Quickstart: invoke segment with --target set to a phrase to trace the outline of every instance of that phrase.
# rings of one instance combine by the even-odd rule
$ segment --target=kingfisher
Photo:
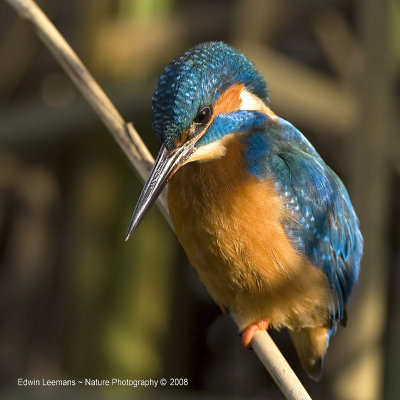
[[[251,347],[251,340],[256,331],[270,327],[276,329],[287,328],[302,365],[310,377],[318,380],[331,335],[335,333],[339,323],[346,325],[346,305],[351,292],[358,279],[363,243],[358,220],[346,189],[342,182],[298,129],[271,110],[266,82],[245,55],[223,42],[207,42],[198,44],[170,62],[161,75],[152,99],[152,127],[161,144],[154,166],[139,198],[129,226],[127,238],[140,222],[148,209],[168,183],[168,207],[176,234],[199,278],[220,308],[230,313],[237,324],[245,347]]]

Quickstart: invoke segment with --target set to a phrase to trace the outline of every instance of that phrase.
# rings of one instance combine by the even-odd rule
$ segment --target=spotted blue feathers
[[[357,218],[345,187],[339,178],[325,163],[305,137],[287,121],[279,119],[243,138],[246,150],[245,157],[249,171],[260,179],[270,178],[274,180],[276,191],[280,196],[291,218],[281,221],[294,248],[325,273],[336,296],[335,301],[331,308],[331,316],[333,323],[344,318],[347,300],[358,277],[363,242]]]
[[[268,101],[267,89],[264,79],[255,69],[252,63],[241,53],[222,42],[209,42],[199,44],[173,60],[165,69],[160,78],[152,100],[152,111],[153,129],[160,141],[165,144],[168,149],[172,149],[178,134],[190,126],[200,106],[213,105],[220,94],[228,87],[236,83],[243,83],[249,91],[255,94],[264,101]]]

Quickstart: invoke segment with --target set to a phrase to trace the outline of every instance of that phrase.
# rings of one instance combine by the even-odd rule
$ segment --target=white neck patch
[[[258,111],[263,113],[267,115],[271,120],[275,120],[278,118],[274,112],[258,97],[254,94],[244,89],[240,95],[241,101],[240,110],[254,111]]]
[[[224,144],[224,137],[216,141],[199,147],[189,158],[186,163],[194,161],[198,161],[202,162],[220,158],[224,156],[226,152],[226,148]]]

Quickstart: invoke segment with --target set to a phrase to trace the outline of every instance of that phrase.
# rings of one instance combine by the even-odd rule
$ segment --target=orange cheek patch
[[[225,92],[221,94],[214,106],[214,110],[213,114],[215,116],[221,113],[230,113],[236,111],[240,108],[241,102],[240,94],[244,89],[244,83],[235,84],[228,88]]]
[[[230,87],[223,93],[219,97],[213,108],[213,114],[210,120],[202,132],[198,136],[199,140],[207,130],[213,121],[216,116],[221,113],[229,113],[234,112],[240,109],[241,103],[242,101],[240,96],[242,91],[244,90],[244,83],[235,84]],[[178,147],[184,144],[194,132],[194,126],[193,122],[190,128],[182,132],[182,135],[175,141],[175,146]]]

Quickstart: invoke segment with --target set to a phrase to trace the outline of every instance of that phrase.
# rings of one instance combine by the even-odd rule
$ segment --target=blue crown
[[[183,130],[189,128],[200,106],[213,105],[220,94],[230,86],[236,83],[243,83],[247,89],[268,103],[268,97],[266,84],[263,78],[253,65],[244,55],[233,48],[222,42],[208,42],[196,45],[172,61],[165,69],[160,78],[152,99],[152,113],[153,129],[159,140],[165,144],[167,148],[172,149],[176,138],[181,134]]]

